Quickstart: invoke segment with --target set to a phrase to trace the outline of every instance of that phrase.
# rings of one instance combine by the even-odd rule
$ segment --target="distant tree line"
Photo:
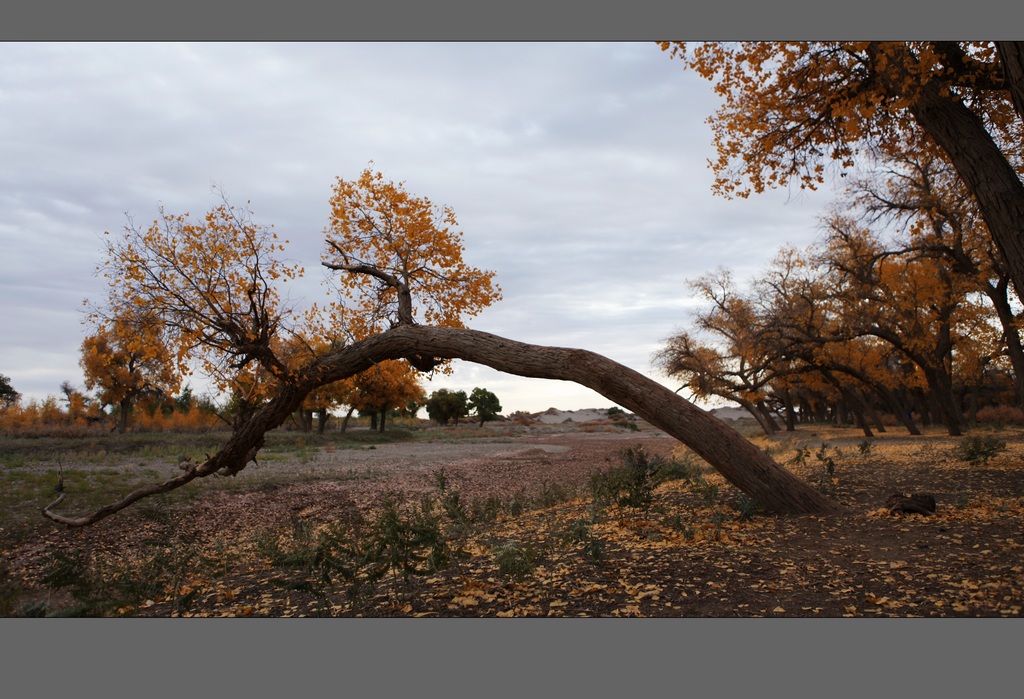
[[[670,337],[657,357],[661,367],[699,397],[722,397],[744,406],[768,434],[782,428],[775,416],[782,415],[788,430],[801,421],[854,422],[868,435],[894,421],[916,434],[920,425],[941,424],[954,436],[978,420],[979,411],[1001,409],[1003,417],[1024,418],[1024,360],[1020,332],[1021,313],[1008,268],[987,232],[975,204],[948,164],[928,154],[898,153],[879,161],[877,169],[851,181],[834,211],[823,219],[823,236],[806,250],[784,247],[750,288],[741,288],[725,268],[693,280],[689,285],[707,304],[694,318],[693,328]]]

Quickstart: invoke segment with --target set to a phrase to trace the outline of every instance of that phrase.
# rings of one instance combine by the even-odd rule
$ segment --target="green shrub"
[[[403,510],[396,498],[387,498],[371,524],[371,544],[376,559],[396,574],[401,574],[407,584],[411,575],[423,572],[434,572],[443,568],[450,562],[451,554],[447,541],[441,531],[439,517],[435,510],[435,501],[426,495],[411,511]]]
[[[955,449],[955,454],[958,459],[971,463],[986,463],[991,458],[1006,450],[1007,446],[1005,442],[994,436],[989,435],[983,436],[973,435],[962,439]]]
[[[496,521],[501,512],[505,509],[501,499],[498,495],[490,495],[481,500],[474,500],[471,507],[472,513],[472,517],[475,521],[486,522],[492,522]]]
[[[494,559],[500,574],[505,577],[519,580],[532,573],[535,568],[537,559],[537,553],[531,546],[524,547],[513,541],[500,546],[495,552]]]
[[[287,590],[306,591],[323,598],[327,596],[336,582],[345,581],[349,598],[354,600],[359,597],[365,587],[372,587],[388,571],[380,562],[380,556],[363,529],[361,517],[351,521],[339,520],[322,527],[314,527],[309,520],[295,519],[287,531],[265,530],[257,533],[254,541],[257,552],[267,558],[271,566],[283,570],[283,574],[270,580],[271,584]]]
[[[676,464],[670,467],[668,462],[660,456],[653,455],[641,446],[623,448],[621,454],[623,465],[603,471],[596,471],[591,474],[588,484],[591,496],[596,502],[608,504],[613,503],[638,509],[648,509],[652,500],[655,487],[666,480],[670,471],[674,476],[680,472]]]
[[[562,533],[562,539],[567,542],[574,543],[582,543],[591,538],[591,527],[590,523],[582,519],[578,519],[571,523]]]
[[[810,453],[808,449],[804,447],[796,448],[796,453],[789,463],[799,467],[806,465],[808,457]]]
[[[541,484],[541,490],[537,497],[537,505],[541,508],[549,508],[564,502],[572,498],[572,494],[569,488],[560,483],[554,482],[549,482],[545,480]]]
[[[150,538],[143,540],[139,555],[130,559],[117,559],[102,553],[91,555],[81,551],[64,552],[59,550],[50,554],[44,568],[41,582],[52,590],[68,590],[75,603],[72,607],[47,611],[47,616],[99,616],[118,615],[148,599],[173,592],[175,607],[180,610],[188,609],[195,593],[178,597],[177,590],[186,573],[194,567],[198,549],[193,536],[176,534],[172,537],[173,527],[165,531],[158,531]]]
[[[584,546],[582,551],[584,558],[594,563],[601,563],[605,558],[605,541],[593,537],[584,542]]]
[[[582,544],[581,551],[585,559],[594,563],[599,563],[604,559],[605,551],[605,542],[593,536],[590,522],[584,519],[578,519],[568,525],[560,534],[561,542],[569,544]]]
[[[704,503],[710,506],[714,505],[718,501],[720,494],[720,489],[718,485],[705,480],[701,477],[696,479],[692,482],[693,488],[700,496]]]
[[[455,531],[462,535],[468,533],[472,527],[474,513],[463,504],[459,490],[450,487],[446,471],[442,468],[433,472],[434,481],[438,492],[438,496],[441,506],[451,523]]]
[[[740,493],[737,497],[735,503],[735,508],[737,511],[736,519],[739,521],[746,521],[751,519],[762,512],[763,509],[757,501],[744,493]]]
[[[836,477],[835,479],[836,467],[835,460],[827,454],[829,448],[828,444],[823,442],[815,456],[819,463],[820,467],[818,474],[819,484],[819,490],[822,494],[835,497],[836,493]],[[842,455],[839,449],[835,449],[835,457],[839,459]]]

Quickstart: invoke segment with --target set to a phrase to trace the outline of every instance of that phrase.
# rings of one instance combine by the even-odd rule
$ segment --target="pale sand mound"
[[[546,411],[530,416],[535,420],[547,424],[560,424],[568,422],[579,423],[595,421],[608,419],[607,409],[602,409],[560,410],[551,408]]]

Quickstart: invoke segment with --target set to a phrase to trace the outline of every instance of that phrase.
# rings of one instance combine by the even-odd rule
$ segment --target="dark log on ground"
[[[933,495],[922,493],[915,494],[895,493],[890,496],[886,502],[886,506],[889,510],[890,514],[907,513],[913,513],[922,514],[928,516],[935,514],[937,507],[936,501]]]

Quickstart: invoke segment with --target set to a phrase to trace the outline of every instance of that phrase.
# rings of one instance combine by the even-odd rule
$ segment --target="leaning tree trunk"
[[[500,371],[526,377],[571,381],[589,388],[639,416],[682,442],[721,473],[727,480],[767,509],[775,512],[797,514],[839,512],[841,507],[777,464],[767,455],[726,424],[667,388],[635,371],[602,356],[585,350],[531,345],[468,329],[402,325],[365,341],[338,351],[319,362],[324,383],[335,381],[363,368],[371,362],[386,359],[410,358],[415,363],[431,358],[460,359],[488,366]]]
[[[786,514],[829,514],[843,512],[843,508],[782,467],[728,425],[658,383],[637,372],[600,355],[585,350],[531,345],[473,330],[403,324],[368,339],[342,348],[311,363],[289,384],[235,428],[227,443],[212,457],[199,464],[182,465],[186,473],[165,483],[143,488],[90,515],[76,518],[57,514],[51,509],[63,500],[63,493],[42,511],[46,517],[69,526],[85,526],[95,522],[147,496],[172,490],[200,477],[237,474],[255,459],[267,432],[283,423],[311,391],[321,386],[352,376],[386,359],[408,359],[416,368],[436,365],[437,359],[462,359],[520,376],[569,381],[588,387],[678,439],[722,474],[731,483],[769,511]]]
[[[733,399],[755,419],[767,437],[778,431],[766,418],[765,414],[753,403],[742,398],[734,397]]]
[[[995,142],[980,117],[955,96],[944,94],[937,85],[927,84],[908,107],[917,123],[948,155],[959,176],[978,203],[980,212],[1009,269],[1018,297],[1024,300],[1024,185],[1006,156]],[[1011,94],[1018,109],[1021,91],[1019,83]]]
[[[340,430],[342,433],[346,432],[350,419],[354,412],[356,408],[350,407],[345,416],[341,425]]]
[[[996,41],[996,45],[1007,84],[1007,88],[1010,92],[1012,100],[1019,118],[1024,122],[1024,42],[1018,41]]]
[[[1011,362],[1015,390],[1017,399],[1016,404],[1018,408],[1024,408],[1024,350],[1013,309],[1009,301],[1008,292],[1009,281],[1008,277],[1003,277],[995,284],[988,283],[985,288],[985,292],[992,302],[1003,330],[1003,337],[1006,347],[1006,352]]]
[[[894,416],[901,422],[911,435],[920,435],[920,430],[918,429],[911,416],[908,408],[893,391],[883,384],[870,384],[870,388],[890,407]]]
[[[774,433],[782,430],[774,418],[771,412],[763,400],[756,403],[757,410],[762,414]]]

